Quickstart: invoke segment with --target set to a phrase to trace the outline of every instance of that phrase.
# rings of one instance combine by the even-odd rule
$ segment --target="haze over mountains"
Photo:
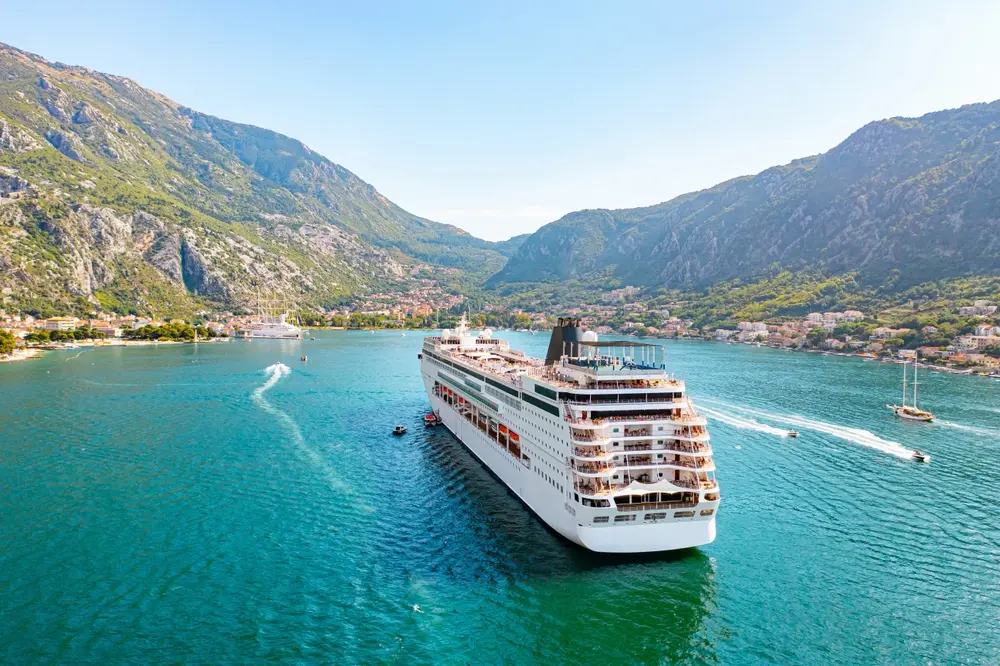
[[[452,288],[517,290],[517,284],[577,280],[598,289],[612,282],[692,290],[735,278],[750,279],[776,266],[836,273],[851,271],[876,281],[898,270],[901,285],[963,275],[1000,273],[1000,102],[870,123],[829,151],[646,208],[577,211],[530,234],[495,244],[406,212],[354,174],[287,136],[198,113],[124,78],[51,62],[0,44],[0,286],[14,305],[98,303],[112,309],[179,311],[199,304],[236,305],[250,301],[256,285],[282,293],[301,305],[324,307],[376,290],[404,288],[417,277],[450,278]]]
[[[880,279],[897,269],[908,284],[947,277],[1000,271],[1000,101],[933,113],[915,119],[895,118],[869,123],[827,153],[798,160],[649,207],[618,210],[583,210],[546,225],[526,240],[490,283],[604,279],[611,275],[629,284],[697,289],[732,278],[748,278],[773,265],[796,268],[819,268],[834,273],[856,270],[870,279]]]

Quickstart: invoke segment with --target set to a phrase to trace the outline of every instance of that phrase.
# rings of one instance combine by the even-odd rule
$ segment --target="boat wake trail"
[[[259,407],[276,418],[291,435],[294,443],[312,464],[322,472],[332,487],[347,491],[347,487],[334,470],[315,449],[308,445],[296,421],[284,411],[274,406],[265,398],[265,394],[283,378],[291,373],[291,368],[279,362],[265,368],[264,373],[269,378],[252,392],[251,399]]]
[[[782,415],[730,404],[715,400],[713,402],[727,408],[751,415],[804,429],[820,432],[904,459],[911,459],[914,452],[896,442],[884,439],[867,430],[828,423],[794,414]]]
[[[781,437],[787,437],[787,431],[773,426],[761,423],[753,419],[739,417],[728,414],[712,409],[700,405],[697,409],[711,419],[740,429],[751,430]]]
[[[64,361],[74,360],[75,359],[79,357],[83,353],[82,351],[75,355],[75,356],[64,359]]]
[[[938,419],[937,424],[958,429],[974,433],[988,437],[1000,438],[1000,430],[989,428],[965,425]]]

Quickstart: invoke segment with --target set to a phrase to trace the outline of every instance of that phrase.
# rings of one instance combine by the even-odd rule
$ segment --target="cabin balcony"
[[[701,459],[676,457],[675,459],[656,459],[649,456],[640,457],[628,456],[621,459],[616,456],[611,460],[620,469],[628,470],[635,469],[664,469],[687,470],[696,470],[700,472],[714,472],[716,468],[714,462],[710,457]]]
[[[575,447],[571,456],[576,459],[583,459],[584,461],[597,460],[608,460],[612,459],[613,453],[607,450],[599,448],[583,448]]]
[[[573,472],[579,476],[584,477],[589,477],[604,476],[615,471],[616,464],[604,461],[586,462],[581,462],[573,461],[572,468]]]
[[[615,507],[620,512],[629,512],[684,508],[692,508],[698,505],[699,501],[697,493],[682,492],[678,493],[651,493],[623,495],[614,497]]]
[[[616,441],[611,449],[616,452],[620,451],[627,452],[665,452],[690,455],[712,455],[712,449],[707,443],[668,439],[664,440],[626,443],[619,446]]]

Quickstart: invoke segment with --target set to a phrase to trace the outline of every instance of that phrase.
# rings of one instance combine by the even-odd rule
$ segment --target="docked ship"
[[[287,307],[279,299],[262,299],[260,291],[258,286],[256,293],[256,315],[249,324],[240,327],[235,333],[235,337],[247,340],[259,339],[303,340],[305,332],[301,328],[288,321],[289,315]]]
[[[421,371],[434,415],[541,520],[561,536],[592,551],[608,553],[654,552],[701,546],[714,541],[720,496],[705,417],[698,414],[686,393],[684,382],[666,372],[662,347],[634,341],[600,342],[595,333],[583,330],[578,319],[562,318],[554,329],[545,359],[532,358],[492,335],[492,331],[471,332],[464,318],[456,330],[425,338],[420,355]]]
[[[255,321],[236,331],[235,336],[241,338],[287,339],[292,340],[303,340],[303,330],[297,326],[287,321],[288,313],[283,313],[274,316],[261,316]]]

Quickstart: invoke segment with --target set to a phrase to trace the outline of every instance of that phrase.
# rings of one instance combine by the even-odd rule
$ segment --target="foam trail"
[[[697,409],[711,419],[717,421],[742,429],[752,430],[781,437],[787,437],[787,430],[780,429],[766,424],[761,423],[753,419],[743,418],[723,413],[700,405]]]
[[[937,420],[937,424],[967,431],[989,437],[1000,437],[1000,430],[989,428],[979,427],[960,424],[942,420]]]
[[[272,388],[284,377],[290,374],[291,368],[279,362],[265,368],[264,373],[269,378],[252,392],[251,399],[256,405],[277,418],[290,433],[295,444],[314,466],[323,472],[331,486],[341,490],[347,490],[346,486],[333,469],[318,452],[307,444],[298,425],[293,418],[283,411],[274,407],[263,395]]]
[[[820,432],[870,448],[878,450],[903,459],[911,459],[913,451],[896,442],[884,439],[867,430],[832,424],[794,414],[781,415],[725,403],[713,399],[711,402],[752,415],[795,426],[799,428]]]
[[[79,357],[83,353],[82,351],[75,355],[75,356],[64,359],[64,361],[73,360]]]

